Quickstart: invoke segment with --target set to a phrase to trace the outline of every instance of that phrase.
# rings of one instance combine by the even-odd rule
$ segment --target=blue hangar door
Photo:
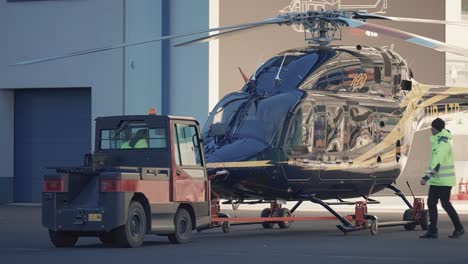
[[[43,174],[53,172],[45,167],[66,166],[79,166],[83,164],[83,155],[91,151],[91,90],[87,88],[71,88],[67,89],[27,89],[15,91],[14,160],[15,188],[14,192],[15,202],[40,202],[43,188]]]

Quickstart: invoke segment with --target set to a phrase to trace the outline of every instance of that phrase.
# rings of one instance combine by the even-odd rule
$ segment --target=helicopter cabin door
[[[317,180],[319,165],[317,162],[316,152],[314,150],[314,129],[316,121],[314,111],[315,113],[314,105],[305,99],[293,112],[293,114],[289,120],[289,122],[283,147],[284,151],[288,157],[288,161],[287,164],[283,164],[282,169],[289,186],[294,189],[294,186],[303,184],[307,182]]]

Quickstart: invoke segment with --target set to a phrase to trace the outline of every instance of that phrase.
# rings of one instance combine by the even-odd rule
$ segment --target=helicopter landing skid
[[[295,221],[339,220],[342,223],[336,227],[345,234],[357,231],[370,230],[371,235],[377,235],[379,228],[389,227],[402,226],[407,230],[413,230],[417,225],[421,226],[423,230],[427,230],[428,226],[428,214],[424,207],[424,200],[421,198],[414,198],[414,203],[410,204],[403,193],[394,186],[389,185],[387,188],[394,190],[396,195],[402,198],[409,208],[404,212],[403,221],[387,222],[379,222],[377,216],[368,214],[367,205],[380,203],[378,201],[372,200],[359,201],[355,202],[355,211],[353,215],[342,216],[329,205],[335,205],[327,203],[313,195],[311,196],[301,196],[301,198],[291,210],[284,208],[279,204],[275,202],[271,202],[269,208],[265,208],[262,212],[261,217],[231,217],[228,215],[220,212],[219,204],[220,202],[219,197],[212,199],[212,213],[210,225],[198,230],[200,231],[206,229],[221,227],[224,233],[229,233],[231,226],[242,225],[260,224],[267,229],[272,228],[276,223],[281,228],[287,228]],[[297,217],[293,215],[296,209],[306,200],[320,205],[334,216]],[[349,205],[352,202],[343,202],[337,204]]]
[[[425,208],[424,198],[416,198],[407,181],[407,183],[414,199],[412,205],[400,189],[392,185],[388,185],[387,188],[393,190],[397,196],[401,198],[408,207],[408,208],[403,215],[403,221],[379,222],[376,216],[367,214],[367,201],[360,202],[356,202],[355,211],[355,215],[352,215],[353,219],[355,222],[353,227],[342,225],[336,226],[344,233],[366,229],[370,229],[371,235],[377,235],[379,228],[404,226],[405,230],[413,230],[419,225],[424,230],[428,230],[429,222],[429,216],[428,212]]]
[[[345,235],[350,232],[359,231],[367,229],[370,229],[372,235],[377,235],[378,221],[376,215],[369,215],[367,212],[367,201],[359,201],[355,203],[355,215],[349,215],[345,217],[341,215],[332,208],[326,203],[322,200],[314,196],[310,196],[306,198],[312,202],[320,205],[336,217],[343,225],[337,225],[337,228],[345,234]],[[350,220],[354,220],[354,225]]]

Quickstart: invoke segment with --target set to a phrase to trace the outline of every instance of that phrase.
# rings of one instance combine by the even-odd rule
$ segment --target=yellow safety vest
[[[135,149],[139,149],[148,148],[148,144],[146,139],[142,139],[138,140],[136,144],[135,144],[133,148]],[[131,142],[129,141],[127,141],[121,144],[120,149],[130,149],[132,148],[129,143]]]
[[[448,130],[444,129],[437,134],[432,136],[431,139],[432,150],[429,168],[426,175],[430,177],[428,181],[428,185],[439,186],[456,186],[456,180],[454,162],[454,157],[452,143],[452,135]]]
[[[122,149],[131,149],[130,144],[129,146],[130,141],[126,141],[122,143],[119,148]]]
[[[139,140],[138,140],[134,147],[135,149],[148,148],[148,144],[146,139],[141,139]]]

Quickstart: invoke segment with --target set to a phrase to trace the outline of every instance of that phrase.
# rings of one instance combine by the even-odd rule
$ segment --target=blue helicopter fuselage
[[[366,47],[311,47],[286,51],[270,59],[258,69],[241,91],[228,94],[213,109],[203,129],[204,150],[210,173],[223,169],[230,173],[217,178],[211,183],[216,193],[227,199],[271,199],[299,200],[305,195],[314,195],[320,199],[357,197],[366,196],[381,190],[398,178],[405,164],[414,127],[404,115],[409,105],[404,103],[408,92],[401,89],[401,80],[411,80],[412,73],[404,59],[391,50]],[[411,120],[419,116],[416,112],[411,113]]]

